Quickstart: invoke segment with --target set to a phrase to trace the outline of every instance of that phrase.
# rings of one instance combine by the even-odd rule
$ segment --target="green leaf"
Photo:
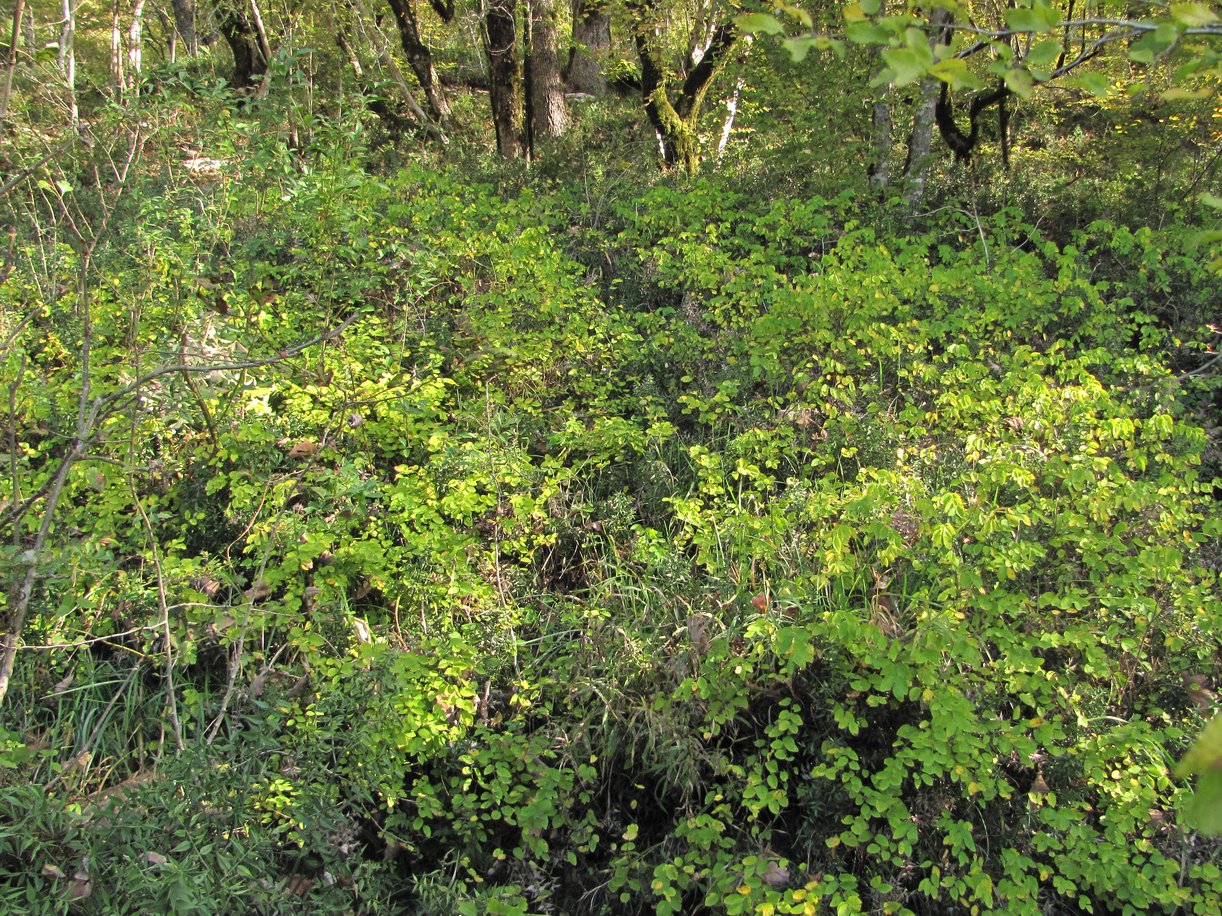
[[[800,7],[782,3],[778,3],[776,9],[785,13],[798,21],[804,28],[809,29],[813,28],[813,20],[810,13]]]
[[[876,15],[881,8],[881,0],[859,0],[858,5],[864,13],[871,16]]]
[[[852,3],[844,6],[843,11],[843,16],[846,22],[852,23],[863,21],[869,16],[859,3]]]
[[[776,17],[761,13],[742,14],[734,19],[740,31],[749,34],[763,34],[776,35],[785,33],[784,27]]]
[[[1129,51],[1129,58],[1135,62],[1149,64],[1153,63],[1155,59],[1174,45],[1182,33],[1182,27],[1171,23],[1161,23],[1154,29],[1148,32],[1132,45]]]
[[[781,43],[790,55],[791,59],[794,63],[798,63],[804,60],[811,48],[816,46],[817,42],[814,36],[800,36],[784,39]]]
[[[1025,69],[1018,68],[1007,70],[1003,77],[1006,86],[1016,95],[1025,99],[1030,98],[1033,90],[1033,79],[1030,73]]]
[[[983,80],[969,70],[966,61],[958,58],[951,58],[936,63],[928,72],[932,75],[949,84],[952,89],[978,89],[984,86]]]
[[[815,36],[815,47],[819,50],[830,50],[838,57],[842,58],[844,55],[844,42],[824,35]]]
[[[1184,778],[1190,775],[1198,775],[1222,769],[1222,714],[1215,716],[1204,728],[1176,769],[1177,777]]]
[[[1064,80],[1065,85],[1081,88],[1095,96],[1102,98],[1112,93],[1113,87],[1110,81],[1102,74],[1095,72],[1087,72],[1077,76],[1071,77]]]
[[[1188,806],[1187,815],[1189,822],[1201,833],[1216,835],[1222,834],[1222,770],[1214,770],[1198,778],[1194,795]]]
[[[923,46],[924,54],[917,48],[887,49],[882,52],[883,58],[894,75],[892,81],[897,86],[902,86],[915,82],[925,75],[933,63],[932,53],[927,46]]]
[[[891,84],[896,76],[895,72],[889,68],[885,68],[872,78],[869,84],[870,88],[876,88]]]
[[[1176,21],[1190,28],[1205,26],[1219,21],[1219,17],[1206,3],[1173,3],[1170,7],[1170,13]]]
[[[1050,66],[1056,61],[1062,50],[1062,44],[1056,39],[1049,38],[1036,43],[1025,57],[1025,63],[1030,67],[1045,68]]]
[[[849,41],[858,44],[884,44],[889,41],[890,33],[881,27],[869,21],[853,22],[846,26],[844,34]]]
[[[1032,8],[1019,8],[1007,10],[1005,14],[1005,19],[1009,28],[1018,32],[1040,33],[1048,31],[1056,25],[1059,19],[1059,12],[1051,7],[1043,0],[1037,0]]]
[[[1222,209],[1222,197],[1217,196],[1207,192],[1200,194],[1198,200],[1210,207],[1216,209]]]
[[[1161,97],[1167,101],[1192,100],[1201,100],[1210,98],[1216,96],[1216,89],[1210,88],[1202,88],[1193,90],[1181,87],[1173,87],[1161,93]]]

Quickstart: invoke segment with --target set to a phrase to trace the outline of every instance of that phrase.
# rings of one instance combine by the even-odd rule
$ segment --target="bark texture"
[[[430,116],[440,124],[449,120],[450,109],[436,72],[430,50],[421,38],[415,11],[407,0],[388,0],[394,15],[404,53],[421,87]]]
[[[16,0],[13,17],[11,34],[3,86],[0,96],[0,120],[7,118],[11,96],[12,82],[17,63],[18,49],[21,37],[21,26],[24,9],[24,0]]]
[[[233,5],[227,4],[217,10],[216,21],[218,30],[230,48],[234,61],[234,68],[230,82],[236,89],[249,89],[266,72],[268,61],[262,51],[254,25],[244,11]]]
[[[704,102],[712,82],[725,66],[738,39],[738,34],[731,20],[714,26],[705,51],[689,70],[673,100],[671,96],[671,79],[663,63],[663,54],[652,9],[641,0],[632,0],[631,7],[638,14],[634,38],[642,66],[642,96],[647,116],[659,139],[662,164],[665,169],[677,168],[690,175],[698,171],[701,157],[697,126]]]
[[[172,0],[172,5],[175,29],[188,56],[195,56],[198,52],[199,48],[196,25],[196,0]]]
[[[571,90],[598,96],[607,92],[607,81],[603,71],[603,62],[611,46],[611,21],[603,0],[572,0],[572,45],[566,71],[566,80]]]
[[[557,49],[556,0],[528,0],[530,16],[530,42],[529,75],[532,146],[540,141],[554,140],[564,135],[569,125],[569,117]]]
[[[883,195],[887,192],[891,181],[893,161],[893,118],[889,90],[884,90],[883,94],[875,101],[872,111],[872,139],[873,161],[868,170],[870,185],[878,194]]]
[[[490,70],[490,101],[498,151],[503,158],[512,159],[525,158],[529,152],[526,133],[525,100],[522,59],[518,49],[516,20],[517,0],[490,0],[483,20],[484,42]]]
[[[904,203],[909,216],[914,215],[923,201],[932,160],[931,149],[939,96],[942,82],[935,77],[927,77],[921,81],[919,98],[913,124],[904,178]],[[932,33],[930,40],[931,47],[947,43],[950,37],[946,28],[951,23],[951,15],[946,9],[936,9],[931,17]]]

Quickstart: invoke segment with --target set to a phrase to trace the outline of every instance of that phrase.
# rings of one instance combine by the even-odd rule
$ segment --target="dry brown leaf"
[[[294,459],[308,458],[316,453],[320,447],[318,443],[312,440],[300,440],[289,448],[287,452],[287,457]]]
[[[221,582],[208,576],[199,576],[192,580],[192,587],[209,598],[213,598],[219,589]]]
[[[260,600],[267,597],[271,592],[271,588],[266,581],[261,579],[250,588],[244,592],[244,596],[247,600],[254,601]]]
[[[769,861],[766,869],[762,877],[765,883],[774,890],[780,890],[788,885],[790,878],[790,873],[788,869],[775,861]]]

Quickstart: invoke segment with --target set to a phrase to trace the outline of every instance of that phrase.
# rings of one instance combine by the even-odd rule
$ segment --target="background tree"
[[[530,92],[531,143],[533,147],[541,141],[552,140],[563,136],[568,127],[569,117],[564,91],[564,84],[557,47],[557,0],[528,0],[527,8],[530,19],[530,43],[528,80]]]
[[[606,92],[607,84],[604,70],[607,54],[611,48],[611,18],[607,8],[607,0],[573,0],[571,6],[572,42],[565,74],[566,82],[573,91],[599,96]]]
[[[524,82],[524,69],[518,39],[518,0],[489,0],[482,21],[483,41],[489,68],[489,95],[497,149],[504,159],[519,159],[529,157],[526,116],[526,96]]]
[[[199,51],[197,24],[196,0],[172,0],[172,9],[174,25],[174,32],[170,44],[172,59],[176,54],[179,40],[181,40],[183,52],[189,57],[195,57]]]
[[[715,6],[701,12],[692,26],[690,42],[684,50],[682,69],[675,73],[668,64],[668,37],[662,8],[635,0],[628,0],[627,7],[634,17],[632,27],[635,46],[641,62],[641,91],[646,114],[658,137],[662,163],[667,168],[675,168],[690,174],[698,170],[702,155],[698,128],[705,100],[713,82],[729,61],[739,33],[730,17],[731,9]]]
[[[214,13],[218,31],[224,39],[232,54],[233,68],[230,82],[237,89],[249,89],[266,72],[270,60],[247,8],[232,0],[221,0]]]
[[[449,119],[449,105],[435,69],[431,51],[421,38],[419,26],[414,8],[409,0],[388,0],[397,25],[403,50],[408,62],[418,81],[425,98],[428,111],[437,122],[443,124]]]

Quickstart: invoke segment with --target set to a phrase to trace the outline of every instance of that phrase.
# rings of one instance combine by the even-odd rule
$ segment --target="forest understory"
[[[1222,356],[1222,116],[1216,9],[1191,2],[1139,14],[1112,4],[761,5],[519,2],[313,5],[182,2],[91,9],[66,0],[62,17],[13,3],[0,128],[0,910],[13,913],[936,914],[1216,914],[1222,883],[1222,719],[1215,718],[1222,657]]]

